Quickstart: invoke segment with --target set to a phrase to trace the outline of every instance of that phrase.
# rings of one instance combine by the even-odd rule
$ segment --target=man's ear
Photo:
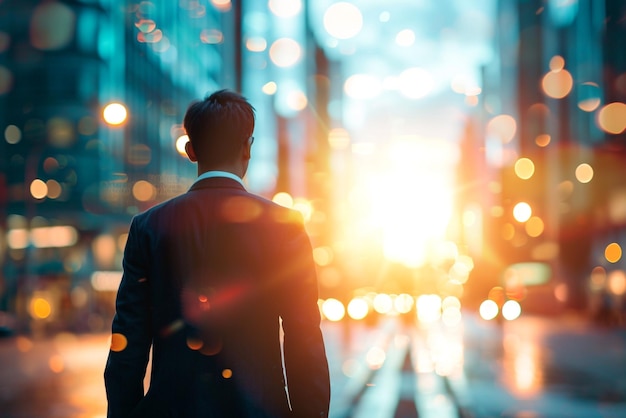
[[[195,151],[191,142],[192,141],[188,141],[185,145],[185,150],[188,157],[191,162],[197,162],[197,157],[195,153]]]
[[[250,143],[246,143],[244,146],[243,156],[245,160],[250,160],[251,156],[251,145]]]

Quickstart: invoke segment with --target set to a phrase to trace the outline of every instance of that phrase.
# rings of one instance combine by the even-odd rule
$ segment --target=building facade
[[[461,165],[467,178],[481,179],[472,189],[480,193],[463,197],[465,204],[478,208],[484,234],[484,243],[476,253],[482,267],[476,270],[474,281],[485,298],[488,289],[497,286],[512,289],[509,296],[522,295],[528,308],[543,312],[559,312],[567,308],[588,309],[594,296],[593,291],[601,288],[614,293],[617,298],[623,297],[623,260],[604,255],[611,243],[624,248],[624,168],[626,139],[623,108],[626,99],[623,82],[626,76],[623,45],[626,10],[623,2],[582,0],[570,2],[527,0],[501,0],[498,4],[497,32],[494,37],[498,58],[485,69],[483,101],[471,124],[471,132],[465,140],[468,149],[479,149],[483,167],[468,162]],[[529,277],[514,273],[508,268],[515,263],[527,263]],[[592,271],[604,273],[601,285],[591,283]],[[551,273],[543,276],[536,270],[540,265],[549,266]]]
[[[176,149],[176,140],[184,134],[181,124],[188,103],[219,87],[235,88],[240,75],[235,72],[233,7],[225,10],[191,1],[155,3],[96,0],[75,2],[6,1],[0,5],[0,85],[0,124],[3,134],[0,144],[0,254],[0,310],[14,314],[20,327],[73,325],[87,328],[100,327],[99,319],[109,308],[110,290],[104,277],[94,281],[93,271],[118,270],[129,217],[186,189],[195,177],[195,168]]]

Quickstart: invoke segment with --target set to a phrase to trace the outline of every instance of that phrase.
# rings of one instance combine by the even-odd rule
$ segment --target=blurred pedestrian
[[[133,217],[123,259],[123,275],[117,297],[110,350],[104,374],[108,401],[108,417],[324,417],[328,415],[330,389],[328,365],[320,325],[317,282],[310,241],[299,213],[247,192],[242,181],[250,161],[255,119],[254,109],[245,98],[234,92],[222,90],[190,105],[183,121],[189,139],[186,149],[189,159],[197,164],[198,178],[187,192]],[[149,387],[145,396],[143,384],[151,349],[152,359]]]

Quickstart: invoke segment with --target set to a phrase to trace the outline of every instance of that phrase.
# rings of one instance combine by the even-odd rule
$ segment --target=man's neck
[[[197,179],[192,183],[194,184],[209,178],[229,178],[238,182],[245,187],[245,185],[242,178],[235,174],[230,172],[218,170],[210,170],[212,171],[207,171],[198,175]]]
[[[218,171],[231,173],[239,177],[239,178],[243,178],[241,171],[238,168],[231,165],[211,166],[202,166],[198,165],[198,169],[197,171],[198,177],[204,173],[212,171]]]

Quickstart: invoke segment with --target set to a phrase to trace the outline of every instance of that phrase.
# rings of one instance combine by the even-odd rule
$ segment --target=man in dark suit
[[[160,204],[133,218],[124,252],[123,275],[117,297],[110,351],[104,375],[108,402],[108,417],[194,417],[324,417],[328,415],[330,392],[328,365],[320,326],[317,281],[310,243],[299,213],[247,192],[241,180],[246,174],[253,144],[254,110],[245,98],[233,92],[221,90],[190,106],[184,118],[184,126],[189,137],[186,150],[190,160],[197,163],[199,177],[187,193]],[[152,348],[152,361],[149,389],[144,397],[143,383]]]

